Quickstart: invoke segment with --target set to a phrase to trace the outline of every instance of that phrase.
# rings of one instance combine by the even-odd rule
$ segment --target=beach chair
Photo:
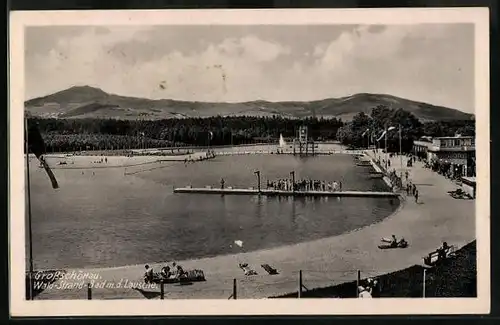
[[[438,249],[428,254],[427,256],[423,257],[423,261],[424,265],[432,267],[436,265],[440,261],[440,257],[439,255],[441,248]],[[444,260],[445,260],[451,257],[455,256],[457,248],[456,246],[452,245],[446,248],[444,252]]]
[[[265,269],[264,270],[270,274],[270,275],[274,275],[279,274],[277,270],[274,268],[273,268],[268,264],[262,264],[261,267]]]
[[[258,273],[254,270],[249,267],[247,263],[240,263],[239,266],[244,272],[245,275],[248,276],[257,275]]]

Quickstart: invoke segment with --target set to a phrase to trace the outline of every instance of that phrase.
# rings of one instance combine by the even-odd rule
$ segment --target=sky
[[[256,100],[283,101],[295,100],[302,101],[348,96],[357,93],[383,93],[474,113],[474,24],[418,24],[411,25],[230,26],[57,26],[27,27],[25,33],[25,97],[29,99],[50,94],[73,86],[90,85],[115,94],[156,99],[165,98],[194,101],[225,102],[236,102]]]

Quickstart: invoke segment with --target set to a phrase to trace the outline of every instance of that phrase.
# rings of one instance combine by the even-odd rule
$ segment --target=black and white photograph
[[[488,10],[483,8],[434,9],[296,10],[231,10],[19,12],[10,15],[10,258],[12,308],[18,316],[49,315],[306,314],[480,313],[489,311],[489,93]]]

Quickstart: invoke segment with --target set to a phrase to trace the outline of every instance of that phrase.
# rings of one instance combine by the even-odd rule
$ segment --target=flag
[[[51,182],[53,188],[55,189],[59,188],[59,186],[55,176],[45,160],[43,156],[46,153],[45,144],[41,135],[38,128],[37,124],[33,123],[27,127],[27,132],[25,141],[28,141],[28,150],[27,154],[29,155],[29,152],[32,152],[37,158],[42,166],[45,170]]]
[[[213,132],[211,131],[209,131],[209,135],[211,140],[213,139]]]
[[[239,240],[235,240],[234,243],[240,247],[242,247],[243,243],[243,241]]]
[[[369,133],[369,129],[366,129],[366,132],[365,130],[361,136],[364,137],[365,136],[368,131]]]
[[[385,135],[387,132],[388,131],[383,131],[383,132],[377,140],[377,142],[381,140]]]
[[[387,134],[387,132],[394,130],[395,128],[396,127],[392,126],[388,128],[384,131],[383,132],[379,138],[376,140],[379,141]]]

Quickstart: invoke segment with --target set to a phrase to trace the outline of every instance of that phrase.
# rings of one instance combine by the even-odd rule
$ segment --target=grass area
[[[476,241],[473,241],[459,250],[454,257],[444,261],[435,267],[426,270],[426,297],[477,297],[477,271],[476,248]],[[378,292],[374,292],[374,297],[413,297],[417,298],[423,296],[423,283],[424,267],[417,265],[409,267],[409,268],[377,277],[379,283]],[[313,289],[302,292],[302,298],[355,298],[357,295],[357,281],[353,281],[333,286]],[[271,298],[297,298],[297,292],[287,294]]]

